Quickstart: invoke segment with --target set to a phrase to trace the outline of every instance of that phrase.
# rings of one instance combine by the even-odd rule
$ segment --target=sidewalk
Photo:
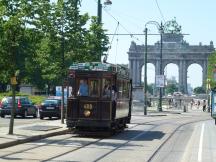
[[[150,116],[164,116],[170,114],[180,114],[184,113],[183,108],[182,106],[182,108],[170,107],[167,105],[163,105],[162,110],[162,112],[159,112],[157,106],[155,105],[150,106],[152,107],[147,107],[147,114]],[[144,104],[143,102],[135,101],[137,102],[133,102],[133,105],[132,110],[133,114],[138,114],[136,113],[144,112]],[[187,107],[187,112],[190,111],[190,109],[189,111]]]
[[[12,146],[32,141],[38,140],[49,137],[57,135],[61,135],[67,133],[68,129],[67,127],[66,129],[66,124],[61,124],[61,121],[59,120],[51,120],[53,121],[49,121],[42,123],[26,124],[23,126],[15,126],[13,130],[14,135],[9,135],[8,133],[9,129],[8,127],[4,127],[0,128],[0,149],[6,148]]]

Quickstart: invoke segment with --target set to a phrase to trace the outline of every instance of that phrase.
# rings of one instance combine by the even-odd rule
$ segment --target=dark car
[[[61,117],[61,99],[57,97],[55,98],[48,98],[43,101],[39,108],[40,118],[41,119],[43,119],[45,117],[49,117],[51,119],[53,117],[61,118],[59,117]]]
[[[33,116],[35,119],[37,116],[37,109],[28,98],[29,97],[16,97],[15,100],[15,116],[19,115],[23,117],[24,118],[28,116]],[[1,100],[0,105],[0,115],[3,119],[5,116],[6,115],[11,115],[12,101],[12,97],[5,97]]]

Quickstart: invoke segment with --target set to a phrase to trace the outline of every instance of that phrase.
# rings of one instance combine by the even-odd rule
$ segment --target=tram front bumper
[[[73,120],[67,119],[67,126],[70,127],[85,127],[100,128],[110,128],[112,123],[112,121],[108,120],[85,120],[87,119],[83,120],[81,119],[77,120]]]

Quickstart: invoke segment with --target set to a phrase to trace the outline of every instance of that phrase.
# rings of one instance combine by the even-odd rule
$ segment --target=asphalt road
[[[203,161],[216,161],[215,144],[216,136],[216,128],[214,124],[214,120],[211,119],[208,113],[204,113],[199,111],[192,111],[194,112],[179,114],[171,114],[163,116],[151,115],[147,116],[139,115],[138,113],[132,117],[132,122],[127,129],[123,132],[108,138],[100,137],[82,137],[72,134],[63,135],[45,139],[38,141],[15,146],[1,150],[0,155],[0,161],[12,161],[10,160],[19,161],[68,161],[91,162],[124,162],[163,161],[169,161],[176,162],[180,161],[185,162],[190,161],[194,162]]]
[[[165,143],[152,159],[152,161],[165,162],[202,162],[200,161],[207,162],[215,162],[216,160],[216,127],[213,120],[209,120],[207,121],[194,123],[192,124],[188,124],[181,127],[176,131],[167,143]]]

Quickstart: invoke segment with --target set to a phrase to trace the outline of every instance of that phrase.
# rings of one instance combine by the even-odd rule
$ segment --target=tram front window
[[[102,97],[105,98],[110,98],[111,96],[111,89],[112,91],[111,86],[111,80],[109,79],[103,79],[103,88]]]
[[[93,97],[99,97],[100,95],[99,91],[100,83],[99,85],[99,80],[95,79],[91,79],[89,80],[90,90],[89,88],[90,96]]]

